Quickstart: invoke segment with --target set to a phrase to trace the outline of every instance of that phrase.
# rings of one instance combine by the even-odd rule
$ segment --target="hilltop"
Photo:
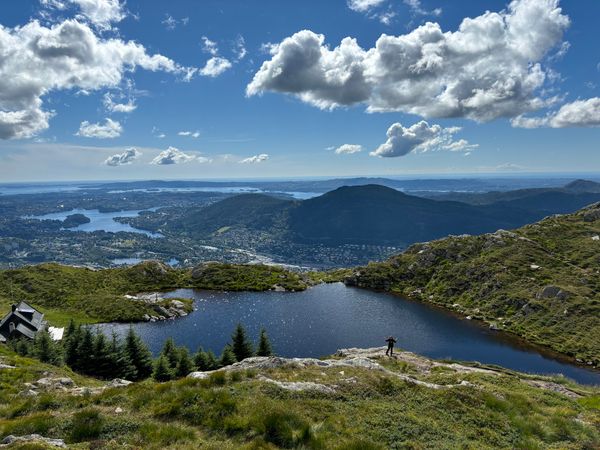
[[[324,360],[305,358],[254,357],[213,372],[194,372],[188,378],[162,383],[150,380],[134,383],[118,380],[103,382],[78,375],[63,367],[51,366],[32,359],[17,356],[5,347],[0,347],[0,435],[15,448],[54,448],[67,445],[71,448],[220,449],[265,449],[288,448],[349,450],[378,450],[387,448],[596,448],[600,443],[600,390],[581,386],[560,378],[538,377],[493,367],[430,360],[407,352],[398,352],[395,358],[382,357],[383,349],[345,349]]]
[[[262,194],[246,194],[233,197],[202,208],[193,209],[165,225],[168,231],[174,233],[183,232],[198,239],[205,239],[242,229],[262,233],[269,233],[280,240],[295,243],[338,245],[349,243],[386,245],[391,244],[399,245],[441,237],[451,233],[480,233],[494,230],[500,227],[511,227],[539,218],[537,214],[518,209],[501,206],[474,206],[456,202],[438,201],[407,195],[394,189],[378,185],[341,187],[318,197],[302,201],[286,200]]]
[[[238,242],[241,235],[263,251],[277,253],[284,243],[304,245],[322,245],[332,247],[344,245],[376,245],[404,247],[412,243],[437,239],[452,234],[479,234],[518,227],[538,220],[549,214],[571,212],[600,199],[600,193],[580,191],[587,189],[593,191],[595,183],[581,181],[574,184],[568,189],[546,189],[514,191],[506,193],[470,194],[462,201],[435,200],[406,194],[392,188],[376,184],[340,187],[317,197],[301,201],[278,198],[263,194],[245,194],[232,197],[201,208],[191,208],[159,224],[153,223],[150,217],[136,220],[138,225],[173,234],[182,234],[197,240],[213,240],[220,243]]]
[[[500,231],[479,236],[455,236],[411,246],[406,251],[383,262],[356,269],[345,281],[349,285],[389,291],[415,299],[444,306],[464,316],[486,321],[493,327],[519,335],[531,342],[541,344],[595,366],[600,364],[600,219],[600,202],[573,214],[549,217],[539,222],[511,231]]]

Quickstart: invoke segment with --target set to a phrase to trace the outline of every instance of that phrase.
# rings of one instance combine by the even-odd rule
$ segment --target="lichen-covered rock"
[[[60,448],[66,448],[65,440],[59,439],[55,439],[44,437],[38,434],[28,434],[30,435],[19,436],[9,435],[2,439],[0,446],[12,446],[13,444],[33,442],[42,443],[48,446]]]
[[[559,287],[550,285],[545,287],[537,294],[536,298],[541,299],[545,299],[556,298],[562,300],[568,299],[569,293],[564,291]]]

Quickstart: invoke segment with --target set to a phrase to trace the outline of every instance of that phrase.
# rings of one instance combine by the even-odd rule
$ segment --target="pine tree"
[[[19,339],[15,341],[14,342],[13,347],[18,354],[22,356],[27,356],[32,354],[33,352],[33,347],[30,341],[25,339]]]
[[[213,370],[218,368],[219,363],[215,354],[210,350],[206,352],[207,362],[208,362],[207,366],[207,370]]]
[[[80,325],[77,325],[71,320],[70,324],[65,333],[63,341],[63,345],[65,354],[65,361],[68,366],[75,370],[77,369],[79,358],[78,348],[82,334],[82,330]]]
[[[179,359],[179,353],[174,341],[173,338],[168,338],[165,342],[162,350],[161,355],[165,357],[169,363],[169,365],[172,369],[176,369]]]
[[[259,343],[257,352],[257,356],[271,356],[273,353],[271,344],[265,329],[263,327],[260,332]]]
[[[88,327],[83,327],[79,344],[77,348],[77,354],[78,358],[74,367],[74,369],[85,374],[92,374],[95,366],[94,357],[94,338],[90,328]]]
[[[41,330],[35,337],[33,351],[36,358],[43,362],[58,365],[61,361],[61,355],[50,335],[46,330]]]
[[[125,353],[135,368],[136,370],[135,376],[131,381],[138,381],[149,377],[153,372],[154,367],[151,354],[147,347],[136,334],[133,330],[133,328],[130,328],[126,337],[125,344]]]
[[[231,348],[234,354],[237,361],[241,361],[246,358],[253,356],[254,353],[252,344],[248,339],[246,331],[240,322],[237,326],[232,336],[232,341]]]
[[[64,333],[63,339],[66,340],[70,339],[77,331],[78,327],[75,323],[73,319],[70,319],[69,324],[65,330]]]
[[[105,336],[102,332],[97,331],[94,340],[94,366],[91,374],[97,377],[105,379],[114,378],[115,370],[116,369],[113,364],[113,359],[111,356],[111,352],[110,345]]]
[[[173,377],[173,373],[171,368],[170,368],[168,359],[164,355],[160,355],[158,359],[157,359],[155,363],[154,368],[152,375],[155,380],[161,382],[170,381]]]
[[[124,347],[117,337],[116,333],[113,332],[109,348],[111,363],[115,370],[114,377],[130,380],[135,379],[137,371],[125,351]]]
[[[205,371],[210,370],[210,362],[207,353],[203,351],[201,346],[194,355],[193,360],[194,366],[197,370],[201,371]]]
[[[224,348],[220,358],[219,363],[220,367],[223,367],[228,366],[233,364],[237,361],[236,358],[235,354],[231,346],[232,345],[227,344]]]
[[[188,349],[185,347],[181,347],[179,350],[179,359],[177,364],[175,373],[177,377],[185,377],[191,372],[192,372],[194,367],[191,358],[190,358]]]

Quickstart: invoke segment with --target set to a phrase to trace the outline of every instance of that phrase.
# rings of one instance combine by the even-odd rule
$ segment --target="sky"
[[[600,31],[597,24],[599,0],[532,0],[459,2],[451,0],[305,0],[301,2],[225,0],[3,0],[0,12],[0,182],[74,180],[256,178],[268,177],[379,176],[600,172]]]

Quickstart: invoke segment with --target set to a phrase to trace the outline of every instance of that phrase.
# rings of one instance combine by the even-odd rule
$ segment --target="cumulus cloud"
[[[75,134],[78,136],[90,138],[106,139],[119,137],[122,132],[122,127],[120,123],[109,118],[107,118],[104,124],[96,123],[91,123],[87,121],[83,121],[80,125],[79,131]]]
[[[441,150],[454,151],[466,151],[477,147],[477,144],[470,144],[467,140],[461,139],[456,141],[452,138],[461,128],[455,127],[444,128],[436,124],[430,125],[425,121],[421,121],[409,127],[405,127],[399,123],[395,123],[390,126],[387,131],[387,138],[386,142],[380,145],[377,149],[370,153],[371,156],[388,157],[400,157],[412,152],[421,152]]]
[[[362,151],[362,147],[361,145],[351,144],[344,144],[335,149],[335,154],[352,154],[357,153]]]
[[[137,107],[133,99],[128,99],[127,103],[119,103],[114,101],[113,97],[110,93],[106,93],[103,98],[103,103],[107,111],[113,113],[115,112],[120,113],[130,113],[134,111]]]
[[[41,0],[41,4],[46,7],[52,9],[64,10],[73,5],[79,8],[80,12],[77,17],[81,20],[87,21],[100,29],[106,30],[111,28],[111,24],[119,22],[126,17],[126,12],[124,7],[124,3],[119,0]]]
[[[542,90],[549,77],[549,70],[543,68],[541,64],[550,51],[560,45],[569,19],[558,6],[558,0],[513,0],[505,11],[487,12],[480,16],[463,20],[456,32],[443,32],[439,24],[429,22],[404,35],[397,36],[381,35],[373,48],[366,50],[360,47],[355,38],[346,37],[333,50],[325,44],[325,37],[308,30],[301,31],[285,39],[271,50],[272,58],[263,63],[246,89],[248,97],[269,91],[294,95],[303,101],[323,109],[364,103],[369,112],[397,111],[429,117],[466,117],[479,121],[486,121],[501,117],[511,117],[546,106],[550,100],[543,96]]]
[[[214,57],[210,58],[202,69],[200,69],[200,74],[204,76],[212,77],[216,77],[232,67],[231,63],[228,59],[221,57]]]
[[[193,69],[183,68],[170,59],[159,54],[149,55],[143,46],[133,41],[125,41],[115,38],[105,39],[100,37],[86,24],[72,18],[47,28],[36,21],[32,21],[21,27],[9,28],[0,26],[0,48],[2,52],[0,68],[0,139],[31,137],[48,128],[53,112],[43,110],[42,97],[53,91],[74,89],[88,92],[106,88],[115,88],[120,84],[125,74],[140,68],[152,71],[162,71],[183,74],[187,80],[193,73]]]
[[[254,164],[263,162],[268,160],[270,155],[266,154],[259,154],[240,160],[239,163],[246,164]]]
[[[179,136],[183,136],[197,138],[200,136],[200,132],[198,131],[193,131],[195,132],[189,131],[179,131],[178,134]]]
[[[510,121],[514,127],[528,128],[550,127],[555,128],[580,127],[596,127],[600,126],[600,98],[595,97],[576,101],[562,105],[558,111],[549,114],[543,117],[531,117],[519,116]]]
[[[185,153],[174,147],[169,147],[167,150],[160,152],[158,156],[153,159],[150,164],[157,165],[171,165],[176,164],[187,163],[192,161],[196,159],[196,156],[190,155]]]
[[[109,157],[104,161],[105,166],[106,165],[115,167],[116,166],[126,165],[130,164],[141,156],[143,154],[135,148],[128,148],[122,153],[116,154]]]

